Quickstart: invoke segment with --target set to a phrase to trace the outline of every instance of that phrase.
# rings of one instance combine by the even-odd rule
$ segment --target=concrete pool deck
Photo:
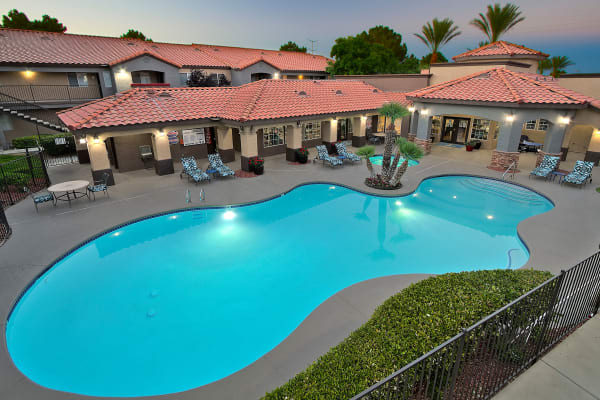
[[[115,173],[116,186],[109,188],[110,198],[98,194],[96,203],[80,199],[71,208],[61,203],[56,208],[43,203],[37,215],[30,198],[8,209],[6,213],[13,230],[12,236],[0,250],[0,316],[3,331],[13,302],[27,285],[57,257],[94,234],[126,221],[154,213],[185,207],[185,191],[191,189],[193,206],[232,204],[258,200],[283,192],[303,182],[324,181],[342,184],[373,193],[362,183],[367,174],[365,163],[333,169],[319,164],[289,165],[282,155],[266,158],[265,175],[254,178],[218,179],[210,184],[191,185],[177,176],[181,166],[176,165],[176,174],[159,177],[150,169],[121,174]],[[160,396],[165,399],[213,399],[256,398],[284,383],[365,322],[383,300],[427,275],[413,274],[379,278],[359,283],[343,290],[322,304],[281,344],[249,366],[228,377],[208,385],[182,393]],[[536,179],[528,179],[529,166],[535,162],[535,154],[522,154],[520,167],[522,171],[514,181],[529,186],[552,199],[557,207],[547,213],[528,218],[519,225],[519,233],[531,251],[531,257],[524,268],[538,268],[557,273],[598,251],[600,218],[600,194],[595,192],[595,183],[580,189]],[[418,166],[410,167],[403,180],[404,187],[394,192],[398,194],[411,193],[425,177],[443,174],[473,174],[499,178],[503,174],[484,168],[490,158],[485,152],[467,153],[462,149],[434,146],[432,154],[423,158]],[[5,334],[0,338],[0,399],[87,399],[94,398],[49,390],[36,385],[14,367],[6,349]],[[52,182],[90,178],[89,166],[68,165],[50,168]],[[200,203],[198,193],[201,187],[206,190],[206,202]],[[594,168],[594,175],[600,177],[600,168]],[[238,170],[239,160],[230,165]],[[569,168],[568,164],[561,164],[561,168]]]

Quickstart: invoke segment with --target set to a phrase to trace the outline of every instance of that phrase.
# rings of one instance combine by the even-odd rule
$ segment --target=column
[[[540,165],[545,155],[559,157],[559,161],[557,165],[557,169],[560,165],[560,161],[564,161],[566,158],[566,151],[563,159],[562,147],[566,132],[569,126],[568,124],[560,124],[552,123],[548,128],[545,137],[543,148],[537,154],[536,167]]]
[[[302,135],[303,137],[302,125],[295,124],[286,126],[286,161],[296,162],[296,150],[302,147]]]
[[[240,134],[241,154],[241,168],[245,171],[249,171],[249,159],[258,156],[257,136],[256,131],[253,127],[241,127],[239,130]]]
[[[233,147],[233,137],[232,128],[223,126],[217,126],[217,137],[218,151],[224,163],[235,161],[235,151]]]
[[[160,176],[174,173],[173,161],[172,160],[170,148],[167,136],[165,130],[153,130],[152,141],[154,157],[154,162],[156,174]]]
[[[337,141],[337,123],[338,123],[337,119],[332,119],[328,121],[323,123],[322,124],[322,139],[323,143],[327,148],[328,152],[331,153],[335,151],[335,144]]]
[[[512,121],[506,120],[501,122],[498,136],[496,149],[492,151],[491,161],[487,168],[499,171],[504,171],[515,161],[515,169],[518,167],[519,155],[518,149],[524,121],[520,119],[518,120],[513,119]]]
[[[592,161],[596,165],[598,165],[600,160],[600,127],[594,127],[593,131],[587,151],[586,150],[584,161]]]
[[[413,142],[423,149],[425,155],[431,153],[431,146],[430,135],[432,123],[432,118],[428,112],[422,111],[419,116],[418,127],[416,137]]]
[[[98,181],[104,178],[103,177],[104,173],[108,173],[109,177],[107,183],[109,185],[115,185],[112,169],[111,169],[105,142],[105,139],[97,135],[87,135],[86,138],[91,167],[92,177],[94,181]]]
[[[352,146],[356,148],[363,147],[366,143],[366,129],[367,123],[366,125],[367,117],[365,116],[361,116],[359,117],[355,117],[352,122],[353,126]]]
[[[416,137],[418,131],[419,119],[420,115],[418,111],[419,110],[415,110],[411,116],[410,121],[410,127],[408,135],[408,140],[413,142]]]

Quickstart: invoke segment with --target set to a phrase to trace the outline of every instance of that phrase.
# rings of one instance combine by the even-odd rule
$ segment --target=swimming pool
[[[528,260],[528,251],[517,235],[517,224],[524,219],[549,210],[554,206],[547,199],[527,189],[497,181],[471,177],[451,176],[424,180],[414,193],[403,197],[376,197],[332,184],[308,184],[265,202],[239,207],[181,211],[149,218],[115,229],[79,247],[50,268],[24,293],[9,318],[6,329],[8,350],[17,368],[34,382],[56,390],[99,396],[136,396],[165,394],[187,390],[219,380],[245,367],[278,345],[322,302],[344,288],[364,280],[388,275],[410,273],[432,273],[495,268],[518,268]]]
[[[383,156],[381,155],[377,155],[379,156],[374,156],[370,157],[372,164],[377,165],[382,165],[383,161]],[[415,160],[409,160],[408,162],[408,166],[414,166],[419,164],[419,161]],[[404,160],[404,158],[400,158],[399,161],[398,165],[400,165]],[[391,159],[393,163],[393,161],[395,157],[393,156],[392,155]]]

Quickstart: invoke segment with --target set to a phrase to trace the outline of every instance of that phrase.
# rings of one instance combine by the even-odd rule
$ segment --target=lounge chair
[[[353,153],[347,151],[346,144],[345,142],[337,142],[339,143],[335,143],[338,155],[341,156],[345,157],[344,160],[348,160],[354,163],[355,162],[359,162],[361,161],[361,157]]]
[[[182,166],[183,168],[180,174],[181,179],[183,175],[187,175],[188,179],[193,179],[196,183],[207,180],[210,182],[210,178],[208,174],[207,174],[198,167],[196,161],[194,157],[182,157],[181,160]]]
[[[230,168],[224,164],[219,154],[217,153],[208,155],[210,169],[216,170],[219,175],[224,177],[225,176],[235,176],[235,172]]]
[[[529,177],[533,176],[542,177],[546,179],[549,177],[552,172],[556,170],[559,161],[559,157],[555,156],[551,156],[545,155],[542,160],[539,166],[532,170]]]
[[[100,192],[104,192],[104,194],[108,197],[109,197],[108,190],[108,182],[109,174],[105,172],[100,180],[95,180],[93,185],[89,185],[87,189],[88,193],[88,200],[89,198],[89,193],[93,193],[94,202],[96,198],[94,193]]]
[[[592,177],[591,175],[594,164],[593,162],[577,160],[574,167],[573,171],[568,174],[564,178],[561,183],[568,183],[576,185],[580,185],[582,187],[589,182],[592,182]]]
[[[316,147],[318,154],[317,159],[322,161],[324,166],[326,162],[327,164],[332,167],[340,165],[344,165],[343,164],[342,160],[338,159],[339,158],[331,157],[328,153],[327,148],[323,145],[318,145]]]

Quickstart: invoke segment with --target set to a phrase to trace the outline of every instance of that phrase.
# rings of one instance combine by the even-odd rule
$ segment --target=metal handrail
[[[516,172],[516,161],[513,161],[505,171],[502,176],[502,180],[505,180],[506,175],[508,174],[511,169],[512,169],[511,178],[513,180]]]
[[[81,101],[101,98],[101,89],[99,85],[95,84],[84,86],[58,85],[49,84],[23,85],[17,85],[9,84],[7,85],[0,85],[0,91],[7,95],[27,101],[39,102],[76,101]]]
[[[45,111],[50,110],[35,103],[30,102],[14,96],[9,95],[2,91],[2,86],[0,86],[0,105],[5,104],[9,108],[16,111],[32,110]],[[56,115],[52,115],[52,117],[46,115],[43,120],[55,125],[67,128],[66,126]]]

